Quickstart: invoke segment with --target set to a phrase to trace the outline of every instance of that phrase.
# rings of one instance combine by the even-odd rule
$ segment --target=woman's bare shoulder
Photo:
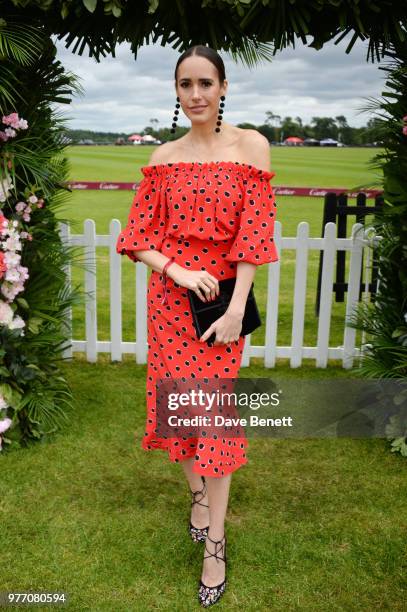
[[[270,143],[266,137],[255,129],[246,129],[241,137],[241,146],[245,153],[245,157],[251,161],[247,162],[258,168],[266,171],[270,171]]]
[[[164,164],[169,162],[173,158],[175,149],[173,142],[167,142],[158,146],[152,153],[150,157],[149,164],[150,165]]]

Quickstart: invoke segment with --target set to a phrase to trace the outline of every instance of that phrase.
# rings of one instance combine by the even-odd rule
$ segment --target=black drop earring
[[[174,111],[173,123],[172,124],[171,133],[175,133],[175,129],[177,126],[176,121],[177,123],[179,113],[180,103],[180,99],[177,95],[176,101],[177,99],[177,102],[175,106],[177,108]]]
[[[220,98],[223,101],[220,103],[220,107],[218,111],[219,114],[218,115],[217,126],[219,126],[221,125],[222,117],[224,111],[223,109],[225,105],[224,103],[225,97],[223,94]],[[220,132],[220,127],[215,127],[215,132]]]

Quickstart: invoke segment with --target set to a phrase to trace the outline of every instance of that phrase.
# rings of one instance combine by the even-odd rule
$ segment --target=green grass
[[[375,179],[375,174],[367,168],[368,161],[377,153],[377,149],[334,149],[271,147],[271,167],[276,173],[272,185],[339,187],[351,188],[360,183]],[[153,147],[113,147],[72,147],[68,149],[71,165],[71,178],[77,180],[113,180],[129,182],[142,179],[140,167],[148,164]],[[94,219],[97,233],[107,235],[110,219],[117,218],[125,226],[133,195],[130,191],[115,192],[103,191],[76,191],[64,211],[65,215],[73,221],[72,233],[83,233],[83,220],[87,218]],[[321,237],[323,198],[277,196],[277,220],[282,223],[283,236],[296,236],[298,222],[306,221],[310,224],[310,237]],[[283,250],[280,286],[279,323],[277,345],[290,345],[295,267],[295,250]],[[107,248],[98,248],[97,267],[98,339],[110,340],[108,252]],[[304,339],[304,346],[316,346],[318,319],[314,314],[319,258],[319,252],[312,250],[309,254],[309,272],[307,288]],[[123,280],[123,340],[129,341],[134,339],[135,318],[135,292],[134,263],[124,257],[122,266]],[[342,345],[345,311],[345,302],[333,302],[330,346]],[[265,321],[265,297],[267,264],[256,271],[255,288],[261,316]],[[84,307],[75,307],[73,311],[73,333],[75,339],[84,339]],[[264,344],[264,324],[251,335],[253,345]],[[83,282],[83,272],[73,269],[72,280],[76,283]],[[348,237],[354,219],[348,222]],[[350,263],[347,256],[346,275]],[[357,333],[357,344],[361,336]]]
[[[344,187],[350,188],[361,182],[375,178],[376,174],[366,167],[369,160],[381,150],[376,148],[333,148],[271,147],[271,170],[277,174],[272,180],[275,185],[283,184],[299,186]],[[112,146],[72,146],[67,149],[71,164],[71,179],[83,181],[88,180],[136,181],[142,178],[140,167],[148,164],[151,153],[157,147],[153,146],[116,147]]]
[[[0,561],[0,590],[66,591],[70,599],[69,609],[114,612],[146,610],[197,610],[196,589],[201,570],[203,547],[192,544],[187,533],[190,498],[180,465],[170,463],[163,451],[146,452],[140,448],[145,418],[145,366],[136,366],[130,357],[121,364],[111,364],[103,357],[98,365],[89,364],[77,356],[73,363],[61,366],[74,392],[75,404],[70,427],[45,443],[1,457],[2,478],[1,493],[2,543]],[[404,608],[406,530],[403,459],[391,454],[383,440],[278,440],[249,438],[248,463],[233,475],[226,527],[229,541],[228,588],[217,610],[303,610],[307,612],[392,610],[401,612]],[[345,377],[347,372],[335,367],[319,373],[312,367],[294,371],[282,366],[278,373],[286,377]],[[258,366],[245,370],[243,376],[264,377],[270,373]]]

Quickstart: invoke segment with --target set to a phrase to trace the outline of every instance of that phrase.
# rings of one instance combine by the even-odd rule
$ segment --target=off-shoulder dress
[[[274,241],[274,224],[276,216],[275,196],[269,181],[275,174],[241,162],[223,161],[213,162],[174,162],[141,167],[143,178],[139,185],[129,212],[127,224],[118,237],[116,250],[136,263],[138,250],[159,250],[185,268],[192,270],[207,270],[219,280],[235,277],[238,262],[244,261],[257,265],[278,261],[279,257]],[[177,462],[194,456],[194,472],[205,476],[222,477],[234,471],[247,462],[247,440],[244,435],[234,438],[218,436],[210,437],[158,437],[156,429],[156,379],[177,378],[236,378],[240,367],[244,344],[244,336],[228,345],[212,346],[199,342],[194,328],[186,289],[167,277],[167,304],[161,305],[163,290],[163,275],[153,270],[150,276],[147,293],[148,350],[146,390],[147,413],[146,426],[142,446],[145,450],[160,449],[167,450],[170,461]]]

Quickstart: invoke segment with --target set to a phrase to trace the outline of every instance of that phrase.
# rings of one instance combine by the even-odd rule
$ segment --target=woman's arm
[[[162,253],[161,251],[153,249],[143,250],[137,251],[137,259],[149,266],[155,271],[162,273],[164,267],[167,262],[170,258]],[[173,262],[169,268],[167,273],[169,277],[173,278],[176,273],[185,270],[184,268],[175,262]]]
[[[228,307],[227,312],[235,316],[243,318],[245,310],[247,298],[255,275],[257,266],[248,262],[238,262],[237,269],[236,281],[232,297]]]
[[[255,276],[257,265],[243,261],[237,263],[236,281],[234,290],[227,312],[238,317],[243,317],[250,288]],[[270,146],[268,140],[261,134],[255,130],[247,130],[246,140],[244,144],[245,149],[251,152],[251,162],[255,167],[270,172]]]
[[[137,258],[146,265],[150,267],[157,272],[162,273],[163,269],[169,258],[160,251],[156,250],[147,249],[143,250],[137,251]],[[165,143],[158,146],[151,154],[147,165],[158,165],[162,163],[166,163],[166,157],[170,152],[170,143]],[[172,278],[172,275],[185,269],[174,261],[170,268],[168,268],[168,276]]]

